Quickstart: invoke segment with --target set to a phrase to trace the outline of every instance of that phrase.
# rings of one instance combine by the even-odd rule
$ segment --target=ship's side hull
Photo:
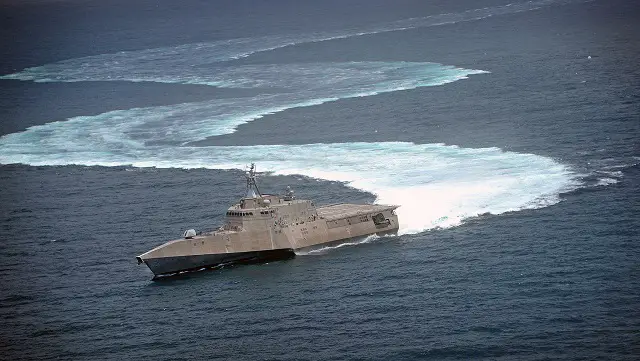
[[[390,234],[397,233],[399,227],[398,218],[394,211],[396,206],[370,205],[340,204],[319,208],[318,213],[322,217],[314,221],[291,225],[284,231],[293,250],[300,250],[307,249],[352,239],[360,238],[375,234]]]
[[[330,247],[352,242],[358,242],[367,237],[373,235],[383,236],[397,234],[398,228],[391,228],[376,232],[372,232],[351,236],[333,239],[329,241],[319,242],[306,246],[298,247],[294,250],[293,248],[231,253],[205,254],[151,258],[142,259],[138,257],[139,263],[145,263],[156,277],[161,277],[174,275],[183,272],[197,271],[203,268],[214,268],[222,265],[259,263],[273,261],[290,259],[295,256],[295,252],[307,252],[327,247]]]
[[[137,257],[139,263],[145,263],[156,276],[168,275],[205,268],[212,268],[223,264],[250,263],[291,258],[295,251],[305,251],[360,239],[375,234],[380,235],[398,233],[398,218],[394,211],[397,206],[373,205],[338,204],[318,208],[318,215],[310,214],[293,219],[269,214],[254,218],[248,226],[249,230],[231,231],[220,231],[168,242]]]
[[[156,277],[172,275],[177,273],[198,270],[204,268],[212,268],[223,265],[230,264],[245,264],[265,262],[276,260],[288,259],[294,256],[293,249],[277,249],[271,250],[231,253],[206,254],[183,256],[163,257],[142,259],[138,257],[140,263],[144,262],[150,269]]]
[[[398,234],[398,228],[395,229],[391,229],[384,231],[367,234],[334,240],[323,243],[319,243],[309,246],[298,248],[294,250],[296,254],[306,254],[304,253],[320,250],[326,248],[333,247],[337,247],[341,245],[353,243],[356,244],[366,239],[371,236],[375,235],[380,237],[385,236],[393,236]]]

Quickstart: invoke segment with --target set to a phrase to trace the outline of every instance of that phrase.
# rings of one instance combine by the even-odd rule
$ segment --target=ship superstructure
[[[246,174],[246,195],[227,210],[224,224],[216,230],[198,235],[194,230],[187,230],[182,239],[173,240],[136,257],[139,263],[145,263],[156,276],[170,275],[181,272],[235,263],[248,263],[290,258],[294,256],[296,251],[304,251],[374,234],[387,234],[396,233],[398,229],[398,220],[395,210],[398,206],[392,205],[358,204],[347,204],[343,203],[317,207],[311,201],[296,199],[293,192],[289,187],[283,196],[262,194],[257,186],[255,165],[252,163]]]

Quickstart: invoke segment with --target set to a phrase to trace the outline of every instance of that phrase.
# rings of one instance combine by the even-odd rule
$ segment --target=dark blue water
[[[301,3],[285,1],[257,3],[67,2],[2,5],[3,43],[0,88],[0,350],[3,359],[281,359],[298,360],[637,359],[640,354],[640,150],[638,139],[640,132],[640,5],[627,1],[469,2],[354,1]],[[303,255],[285,261],[199,272],[154,283],[149,270],[136,264],[135,256],[179,235],[185,228],[212,229],[221,223],[225,209],[243,194],[241,166],[254,160],[265,173],[260,179],[261,189],[274,193],[292,185],[297,195],[320,203],[389,201],[400,204],[401,234]]]

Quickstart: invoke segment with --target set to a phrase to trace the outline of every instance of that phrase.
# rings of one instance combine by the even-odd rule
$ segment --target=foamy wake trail
[[[0,146],[33,144],[54,151],[61,146],[65,147],[72,143],[81,147],[83,143],[92,143],[92,148],[112,151],[117,148],[141,147],[155,143],[178,144],[200,140],[210,137],[233,133],[237,126],[273,113],[296,107],[310,106],[347,98],[369,96],[381,93],[441,85],[460,80],[474,74],[488,73],[481,70],[468,69],[428,62],[349,62],[345,63],[328,63],[261,65],[235,67],[215,76],[229,83],[259,84],[264,87],[279,89],[278,93],[262,94],[250,97],[216,99],[202,102],[112,111],[89,117],[79,116],[64,122],[51,123],[44,126],[35,127],[28,132],[15,134],[0,138]]]
[[[242,168],[249,162],[258,162],[260,169],[288,175],[300,174],[316,178],[344,182],[353,187],[375,194],[379,203],[398,204],[401,233],[414,233],[437,227],[456,226],[466,218],[485,213],[499,213],[543,206],[557,202],[559,192],[573,185],[573,175],[566,167],[550,159],[530,154],[504,152],[497,148],[467,149],[439,144],[418,144],[395,142],[328,144],[188,147],[190,141],[234,132],[237,125],[280,111],[294,107],[307,106],[349,97],[365,96],[404,89],[445,84],[482,72],[430,63],[368,63],[310,64],[297,66],[236,69],[230,79],[259,79],[269,85],[287,78],[296,91],[250,97],[212,100],[206,102],[112,111],[95,116],[86,116],[32,127],[23,132],[0,136],[0,163],[20,163],[32,165],[99,165],[106,166],[129,165],[141,167],[227,169]]]
[[[114,81],[153,82],[203,84],[224,87],[252,87],[261,86],[259,82],[236,80],[230,81],[223,76],[216,76],[228,70],[221,63],[249,56],[253,54],[306,43],[326,41],[387,32],[458,23],[529,11],[548,6],[575,2],[581,0],[540,0],[507,4],[500,6],[466,10],[461,12],[441,14],[413,18],[336,31],[301,34],[288,34],[246,38],[241,38],[132,51],[127,51],[70,59],[41,66],[28,68],[16,73],[0,76],[0,79],[14,79],[41,82]]]
[[[386,62],[365,62],[234,66],[219,63],[263,51],[303,43],[466,21],[529,10],[566,1],[542,0],[399,21],[341,32],[228,40],[210,43],[108,54],[64,61],[29,69],[0,78],[42,81],[90,81],[113,80],[194,83],[228,87],[271,88],[270,93],[251,97],[213,100],[205,102],[114,111],[31,127],[25,131],[0,137],[0,164],[19,163],[34,165],[87,165],[180,168],[242,169],[249,162],[259,163],[260,169],[280,174],[300,174],[316,178],[344,182],[353,187],[375,194],[379,203],[399,204],[400,233],[414,233],[437,227],[451,227],[459,224],[466,218],[486,213],[495,214],[549,205],[559,201],[559,193],[576,186],[576,176],[565,166],[551,159],[531,154],[505,152],[497,148],[467,149],[439,144],[419,144],[395,142],[328,144],[209,147],[187,146],[193,141],[234,132],[237,126],[275,112],[347,98],[449,83],[483,72],[430,63]]]
[[[464,219],[487,213],[494,214],[546,206],[559,202],[559,193],[577,186],[574,174],[565,166],[551,159],[531,154],[505,152],[497,148],[468,149],[438,144],[418,144],[399,142],[367,143],[193,147],[147,147],[122,149],[105,152],[90,148],[80,149],[71,145],[69,152],[21,151],[7,157],[5,148],[0,147],[0,162],[36,165],[63,165],[67,164],[112,166],[127,165],[138,167],[231,169],[241,169],[249,162],[258,162],[261,170],[283,175],[300,174],[321,179],[344,182],[352,187],[375,194],[377,203],[399,205],[400,234],[414,233],[438,227],[444,228],[459,225]]]

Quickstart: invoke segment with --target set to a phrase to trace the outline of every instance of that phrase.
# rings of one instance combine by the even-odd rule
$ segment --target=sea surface
[[[470,360],[638,360],[640,348],[640,3],[620,0],[338,1],[34,1],[0,3],[0,246],[0,360]],[[300,254],[291,260],[194,272],[158,281],[134,257],[192,228],[205,231],[221,225],[226,208],[244,194],[243,168],[257,162],[261,191],[278,194],[291,185],[298,197],[319,203],[354,202],[399,204],[400,229],[397,236],[377,237]]]

